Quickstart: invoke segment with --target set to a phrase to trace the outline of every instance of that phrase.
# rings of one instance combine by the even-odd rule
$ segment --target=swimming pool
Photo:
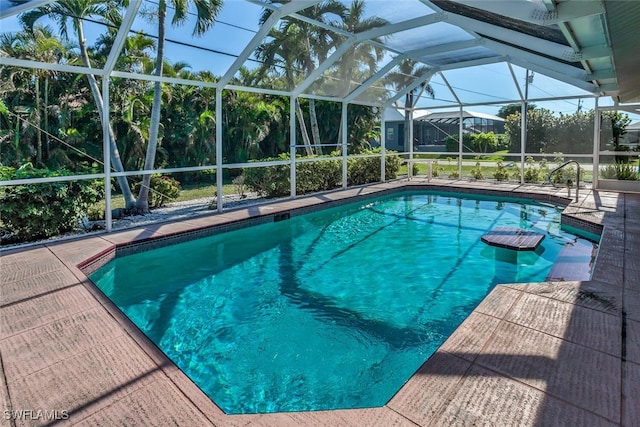
[[[343,206],[115,259],[90,277],[151,340],[228,414],[368,407],[382,406],[460,324],[497,283],[544,281],[562,247],[584,240],[560,230],[560,207],[516,200],[501,200],[477,196],[411,192]],[[537,251],[516,253],[487,245],[480,240],[485,232],[501,225],[540,231],[545,237]]]

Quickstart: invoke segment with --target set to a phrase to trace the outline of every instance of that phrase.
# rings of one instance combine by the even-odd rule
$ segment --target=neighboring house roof
[[[626,130],[640,130],[640,121],[633,123],[628,126],[627,126]]]
[[[437,112],[429,114],[420,118],[415,119],[430,122],[436,122],[457,121],[460,116],[460,111],[447,111],[445,112]],[[488,119],[501,122],[505,121],[503,118],[489,114],[470,111],[464,110],[462,113],[463,118],[475,118]]]
[[[428,122],[440,122],[438,123],[457,121],[460,116],[460,112],[458,111],[431,112],[423,110],[414,111],[414,120],[418,120]],[[404,111],[391,108],[385,110],[384,118],[385,122],[400,122],[404,121]],[[464,118],[477,118],[488,119],[501,122],[505,121],[503,118],[489,114],[464,110],[463,115]]]
[[[384,122],[403,122],[405,118],[405,113],[403,109],[387,108],[384,114]],[[413,115],[414,120],[418,120],[431,113],[429,111],[421,110],[416,110]]]
[[[398,110],[394,108],[387,108],[384,112],[384,121],[387,122],[400,122],[404,121],[404,114]]]

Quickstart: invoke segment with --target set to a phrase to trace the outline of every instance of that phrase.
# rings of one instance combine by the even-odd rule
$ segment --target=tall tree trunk
[[[42,130],[42,124],[40,94],[40,82],[38,74],[36,72],[35,79],[35,85],[36,121],[37,125],[36,134],[37,147],[36,156],[36,163],[40,168],[42,165]]]
[[[20,136],[20,128],[21,122],[19,114],[16,119],[16,124],[14,134],[14,147],[17,154],[19,152]]]
[[[111,162],[114,169],[118,172],[124,172],[124,169],[116,142],[114,131],[109,122],[108,127]],[[93,95],[101,122],[103,123],[104,110],[103,109],[103,100],[99,86],[93,74],[87,74],[90,88]],[[125,203],[125,208],[128,210],[135,206],[135,199],[134,199],[126,177],[118,175],[117,180],[123,195]],[[85,43],[82,21],[76,18],[78,37],[82,59],[85,66],[90,68],[91,66]]]
[[[45,77],[44,100],[44,122],[45,144],[45,150],[47,161],[50,156],[50,145],[48,116],[49,104],[49,80],[48,76]]]
[[[307,155],[314,155],[311,147],[311,142],[307,130],[302,109],[300,104],[298,98],[295,98],[295,103],[296,113],[301,131],[305,149]]]
[[[309,99],[309,108],[311,128],[314,146],[315,146],[315,152],[318,156],[322,154],[322,150],[320,136],[319,127],[317,118],[315,100],[313,99]]]
[[[161,108],[162,106],[162,82],[156,81],[154,85],[154,95],[151,116],[149,134],[149,142],[147,148],[144,167],[145,170],[150,170],[154,168],[156,152],[157,150]],[[166,1],[160,0],[158,7],[158,44],[155,71],[155,76],[162,77],[165,35]],[[149,208],[148,198],[150,189],[151,174],[144,174],[143,178],[138,196],[136,208],[141,213],[149,213]]]

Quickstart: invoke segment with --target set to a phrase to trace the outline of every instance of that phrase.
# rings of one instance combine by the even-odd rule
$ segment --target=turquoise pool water
[[[544,281],[562,247],[583,240],[560,229],[560,208],[516,200],[500,201],[495,199],[423,192],[402,194],[320,211],[283,221],[257,226],[115,259],[91,276],[92,280],[154,342],[224,411],[230,414],[374,407],[384,405],[460,324],[497,283]],[[484,233],[498,225],[532,229],[546,235],[537,251],[517,253],[488,246],[479,240]]]

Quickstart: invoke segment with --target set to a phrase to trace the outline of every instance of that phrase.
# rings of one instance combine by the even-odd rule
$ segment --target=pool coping
[[[116,243],[111,247],[79,263],[77,267],[88,276],[115,257],[124,256],[168,246],[195,239],[203,238],[256,225],[275,222],[293,217],[350,203],[355,203],[369,199],[410,191],[417,191],[421,190],[448,194],[469,194],[496,197],[507,197],[515,199],[525,199],[538,202],[547,202],[566,207],[571,203],[570,199],[552,194],[526,193],[514,193],[509,191],[490,189],[478,189],[470,192],[465,188],[459,188],[443,185],[431,185],[413,181],[410,185],[381,189],[370,192],[365,192],[351,197],[317,201],[318,195],[297,200],[309,199],[313,203],[303,206],[278,208],[281,202],[274,202],[268,205],[274,209],[270,212],[262,212],[246,218],[213,225],[205,225],[186,231],[180,231],[159,236],[153,236],[130,242]],[[562,215],[562,222],[571,225],[576,228],[599,236],[603,230],[601,225]],[[244,211],[245,207],[225,211],[225,213]],[[341,194],[334,191],[319,194]],[[210,214],[207,216],[215,216],[218,214]]]
[[[478,364],[478,354],[455,351],[454,346],[471,347],[479,353],[477,322],[480,317],[494,326],[503,323],[514,324],[505,317],[511,312],[503,307],[513,308],[520,299],[539,297],[537,290],[528,285],[498,285],[463,324],[384,407],[378,408],[292,413],[245,415],[226,415],[194,384],[87,278],[86,274],[114,256],[117,250],[135,251],[152,241],[167,245],[167,239],[194,239],[193,233],[212,234],[231,228],[272,221],[275,215],[286,212],[296,215],[332,205],[414,189],[504,196],[545,201],[567,205],[561,217],[573,226],[603,235],[601,246],[610,244],[605,225],[606,214],[601,210],[592,208],[587,200],[591,194],[583,196],[579,203],[573,203],[561,194],[567,190],[549,187],[525,186],[512,184],[488,187],[487,183],[480,183],[438,180],[430,182],[412,180],[366,186],[276,202],[272,204],[246,207],[186,220],[145,226],[130,230],[59,243],[42,245],[54,252],[56,256],[118,325],[153,362],[165,377],[193,408],[196,417],[201,417],[213,425],[242,425],[256,423],[260,425],[297,425],[311,423],[342,425],[372,425],[376,424],[415,425],[439,424],[435,420],[460,420],[460,413],[451,413],[452,403],[460,390],[454,385],[472,381],[467,374],[475,369],[481,371],[480,379],[499,369],[486,362]],[[609,413],[603,415],[581,407],[569,399],[570,413],[577,417],[591,417],[599,423],[614,421],[615,425],[632,410],[615,416]],[[507,375],[509,386],[523,389],[531,395],[544,394],[541,390]],[[77,411],[73,414],[90,420],[109,411],[107,406],[96,411]],[[594,279],[586,283],[588,288],[609,282],[606,273],[594,271]],[[460,373],[452,376],[453,382],[439,379],[441,371],[446,371],[452,366],[460,366]],[[441,402],[426,404],[434,396],[425,396],[425,391],[444,388],[449,391],[440,395]],[[573,293],[583,283],[566,282],[555,287]],[[98,241],[92,252],[77,253],[83,245],[76,242]],[[1,253],[2,258],[37,250],[12,249]],[[550,398],[554,408],[568,403],[554,395]],[[5,378],[7,395],[14,386],[10,378]],[[495,333],[485,339],[495,338]],[[463,419],[470,420],[468,413]],[[165,416],[173,414],[169,410]],[[597,289],[589,292],[602,292]],[[558,301],[557,296],[550,300]]]

